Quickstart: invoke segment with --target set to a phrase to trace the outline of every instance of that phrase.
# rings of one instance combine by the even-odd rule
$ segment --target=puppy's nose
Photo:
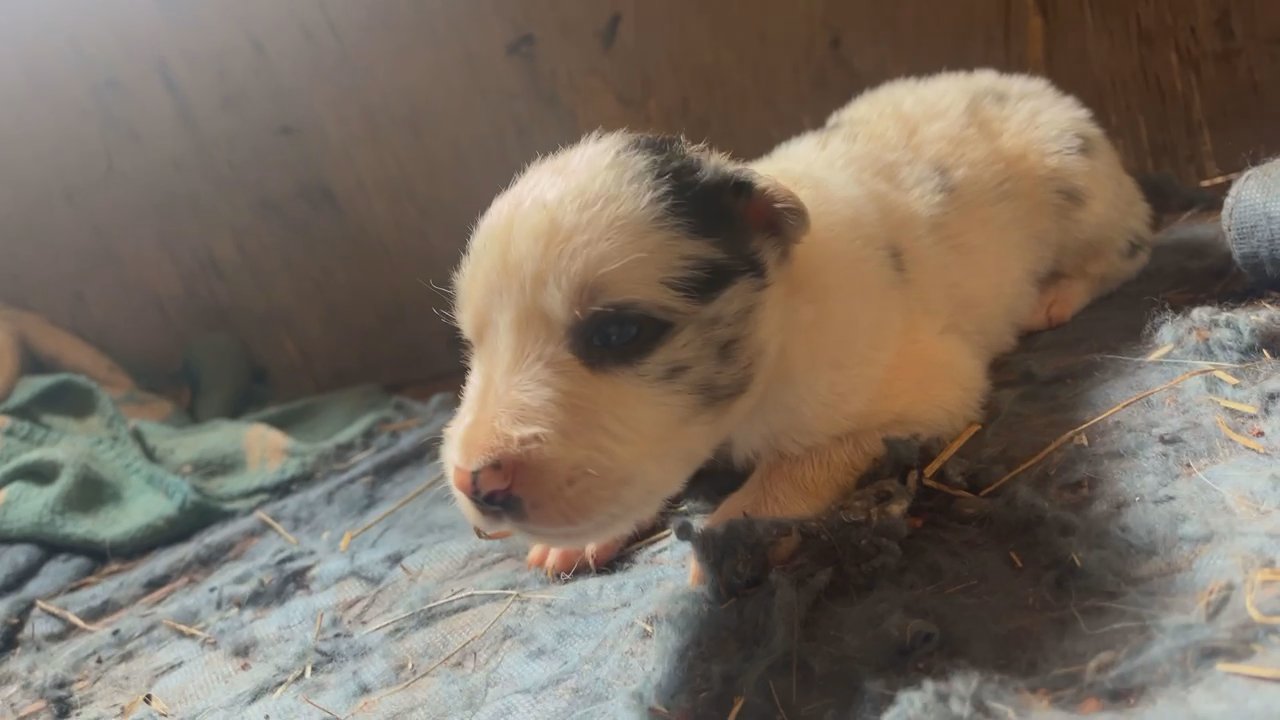
[[[511,512],[517,508],[519,501],[513,490],[518,472],[518,462],[512,459],[499,459],[475,470],[459,467],[453,468],[452,481],[454,487],[480,509],[495,512]]]

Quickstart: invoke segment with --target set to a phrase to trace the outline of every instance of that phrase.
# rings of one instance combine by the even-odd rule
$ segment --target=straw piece
[[[185,636],[195,638],[208,643],[216,643],[216,639],[212,636],[198,629],[167,619],[162,619],[161,623]]]
[[[1268,454],[1267,449],[1262,445],[1230,428],[1221,416],[1217,416],[1215,419],[1218,426],[1224,435],[1238,444],[1259,454]]]
[[[1244,171],[1238,171],[1205,179],[1199,182],[1199,187],[1206,188],[1224,184],[1232,182],[1242,176]]]
[[[939,454],[923,471],[923,478],[928,481],[950,458],[983,427],[979,423],[972,423],[943,449]]]
[[[1251,678],[1275,681],[1280,681],[1280,668],[1259,666],[1239,663],[1219,662],[1215,667],[1219,671]]]
[[[305,703],[325,714],[337,720],[343,720],[343,717],[335,712],[319,704],[308,697],[304,695],[300,697]]]
[[[1037,454],[980,492],[979,497],[988,495],[1039,462],[1070,441],[1075,435],[1121,411],[1151,396],[1176,386],[1194,377],[1209,374],[1226,374],[1221,371],[1206,368],[1187,372],[1164,384],[1136,395],[1114,406],[1109,410],[1062,435]]]
[[[1212,372],[1213,376],[1232,386],[1240,385],[1241,381],[1237,378],[1222,370],[1216,370]]]
[[[745,702],[745,696],[737,696],[726,720],[736,720]]]
[[[377,516],[363,526],[355,530],[344,533],[340,545],[340,552],[346,552],[351,542],[358,537],[403,508],[419,496],[436,485],[439,478],[432,478],[411,492],[390,508]]]
[[[37,599],[35,602],[35,607],[48,614],[57,618],[75,627],[88,632],[95,632],[101,629],[99,626],[88,623],[72,612]]]
[[[445,655],[420,673],[378,697],[379,700],[393,694],[400,692],[417,683],[453,657],[471,643],[485,634],[501,619],[520,596],[516,594],[511,596],[503,606],[481,630],[466,639]]]
[[[1234,410],[1238,412],[1250,415],[1259,415],[1259,409],[1255,406],[1226,399],[1214,396],[1209,396],[1211,400],[1215,402],[1224,408]]]
[[[262,510],[255,510],[254,515],[265,524],[278,534],[290,544],[295,546],[299,544],[297,539],[275,520]]]
[[[1274,625],[1280,625],[1280,615],[1270,614],[1265,613],[1258,608],[1255,599],[1255,595],[1259,587],[1267,584],[1280,582],[1280,568],[1262,568],[1254,572],[1250,577],[1246,586],[1245,599],[1246,609],[1251,618],[1259,624]]]
[[[1147,361],[1153,361],[1165,357],[1175,349],[1175,345],[1171,343],[1163,346],[1157,349],[1143,359]]]

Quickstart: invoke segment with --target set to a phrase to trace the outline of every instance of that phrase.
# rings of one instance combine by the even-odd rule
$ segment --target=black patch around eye
[[[602,370],[633,366],[644,360],[667,338],[673,326],[670,321],[657,317],[633,307],[619,306],[597,309],[570,328],[569,341],[571,352],[587,369]]]

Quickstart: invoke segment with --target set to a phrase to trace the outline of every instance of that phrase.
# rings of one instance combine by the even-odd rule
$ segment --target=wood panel
[[[83,334],[129,366],[159,369],[177,362],[184,340],[205,329],[229,330],[246,339],[286,395],[363,380],[392,381],[429,378],[456,368],[448,330],[432,312],[444,302],[427,284],[445,282],[471,222],[517,167],[597,126],[681,130],[748,155],[815,123],[859,89],[895,75],[977,65],[1043,71],[1086,98],[1116,134],[1135,167],[1167,169],[1188,180],[1225,171],[1280,147],[1280,7],[1267,0],[988,0],[980,3],[732,0],[218,0],[7,0],[0,9],[0,298],[33,309]]]

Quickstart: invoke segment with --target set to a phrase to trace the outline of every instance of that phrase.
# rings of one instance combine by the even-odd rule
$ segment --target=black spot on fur
[[[618,12],[614,12],[606,22],[600,32],[600,37],[602,49],[607,52],[614,46],[622,19],[622,14]]]
[[[1088,157],[1092,156],[1096,149],[1094,139],[1082,133],[1074,135],[1064,149],[1067,154]]]
[[[735,337],[731,337],[722,341],[717,348],[717,360],[722,364],[730,364],[735,360],[740,348],[740,340]]]
[[[904,276],[907,272],[907,267],[904,252],[896,243],[890,240],[886,246],[887,255],[890,267],[900,276]]]
[[[531,58],[536,47],[537,41],[536,35],[531,32],[526,32],[509,42],[505,48],[505,54],[510,57],[516,57]]]
[[[695,388],[695,392],[702,404],[708,407],[717,407],[734,400],[743,395],[750,386],[750,378],[749,373],[745,373],[741,376],[736,376],[719,380],[702,383]]]
[[[677,381],[686,375],[691,369],[690,365],[682,364],[677,364],[665,368],[659,376],[661,381],[668,383]]]
[[[1076,186],[1068,184],[1062,184],[1054,188],[1054,193],[1063,204],[1072,209],[1077,209],[1083,207],[1086,202],[1086,196],[1083,190]]]
[[[664,280],[663,284],[684,299],[700,305],[709,304],[730,287],[749,278],[762,279],[764,274],[762,264],[742,257],[720,256],[700,260],[685,269],[682,275]]]
[[[951,195],[955,190],[955,183],[954,176],[948,168],[941,166],[934,167],[934,183],[935,191],[940,195],[945,197]]]

